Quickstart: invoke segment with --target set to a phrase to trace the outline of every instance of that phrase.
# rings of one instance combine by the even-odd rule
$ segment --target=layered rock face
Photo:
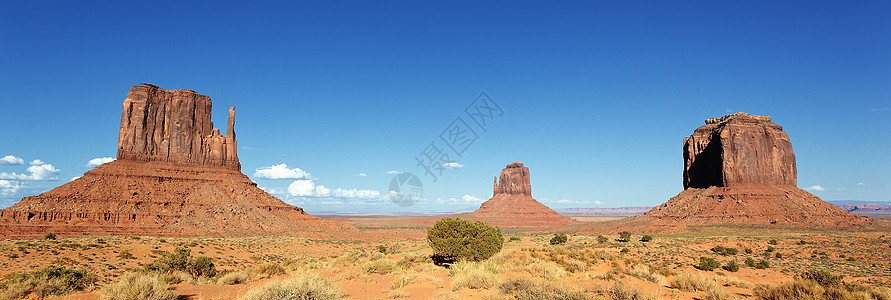
[[[232,237],[236,236],[279,235],[314,237],[350,236],[357,231],[354,227],[326,221],[307,214],[300,208],[289,205],[265,192],[241,172],[235,149],[234,108],[229,109],[228,136],[221,136],[210,121],[211,105],[210,98],[188,90],[165,90],[149,84],[132,87],[125,101],[119,137],[118,160],[97,167],[75,180],[40,195],[25,198],[10,208],[0,210],[0,235],[10,237],[34,237],[49,232],[65,235],[106,235],[131,234],[172,236]]]
[[[212,104],[210,98],[194,91],[180,89],[166,90],[150,84],[144,83],[131,88],[123,104],[117,158],[122,160],[170,162],[174,163],[216,166],[224,166],[240,170],[234,128],[234,107],[230,107],[227,134],[223,137],[218,129],[214,128],[211,119]]]
[[[723,187],[753,183],[775,185],[797,185],[795,158],[788,135],[782,131],[782,127],[773,123],[770,117],[748,114],[739,112],[730,115],[706,120],[704,126],[697,128],[691,136],[684,139],[684,187],[704,188],[712,186]]]
[[[482,204],[478,210],[470,214],[467,218],[486,222],[498,226],[539,226],[572,224],[578,222],[570,218],[563,216],[532,198],[529,169],[525,167],[522,162],[516,162],[506,166],[500,175],[500,179],[496,178],[493,191],[493,197]]]
[[[797,187],[795,159],[789,137],[780,126],[773,123],[770,117],[737,113],[707,120],[705,125],[696,129],[692,135],[684,140],[684,191],[633,221],[649,225],[649,229],[662,228],[667,231],[698,225],[730,224],[747,225],[773,225],[791,227],[826,228],[855,228],[872,226],[875,220],[842,210]]]

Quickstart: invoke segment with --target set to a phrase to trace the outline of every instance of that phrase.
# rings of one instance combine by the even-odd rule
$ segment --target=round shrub
[[[558,233],[550,240],[550,244],[553,245],[557,245],[566,243],[568,239],[567,235],[562,233]]]
[[[445,218],[439,220],[427,230],[427,240],[434,253],[434,260],[447,261],[467,260],[478,261],[486,259],[499,252],[502,248],[504,239],[500,228],[478,221],[463,220],[459,218]]]

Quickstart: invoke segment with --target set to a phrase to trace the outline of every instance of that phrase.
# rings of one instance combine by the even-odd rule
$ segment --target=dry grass
[[[250,280],[250,276],[247,272],[241,271],[237,271],[229,273],[224,275],[217,280],[217,283],[222,284],[229,285],[246,283]]]
[[[127,273],[116,283],[107,286],[102,289],[100,299],[107,300],[129,300],[133,299],[150,300],[168,300],[177,299],[176,295],[169,291],[169,287],[158,275],[146,275],[134,273]]]
[[[363,266],[364,272],[368,274],[377,274],[386,275],[391,273],[397,269],[397,263],[391,259],[383,258],[370,261]]]
[[[466,262],[462,261],[452,265],[449,271],[451,276],[454,276],[451,289],[455,291],[465,288],[476,289],[485,289],[493,287],[497,284],[497,266],[492,262]]]
[[[277,264],[269,263],[262,263],[251,270],[253,277],[258,279],[267,278],[275,275],[284,274],[285,272],[283,267]]]
[[[593,297],[559,282],[534,282],[525,278],[514,278],[506,281],[498,286],[502,293],[509,295],[516,299],[522,300],[545,299],[580,300],[593,299]]]
[[[628,274],[635,277],[652,282],[657,284],[664,285],[665,283],[665,278],[661,275],[652,272],[650,267],[646,265],[642,264],[636,264]]]
[[[724,282],[726,285],[731,286],[735,286],[740,288],[749,289],[754,289],[755,285],[749,282],[741,280],[741,279],[735,277],[727,276],[719,276],[717,279]]]
[[[247,300],[266,300],[289,299],[318,299],[322,300],[329,299],[341,299],[345,297],[337,286],[331,283],[320,275],[313,273],[303,273],[283,281],[276,281],[250,290],[242,299]]]
[[[427,281],[432,283],[437,287],[442,287],[444,281],[429,274],[425,273],[411,272],[413,273],[402,273],[395,279],[391,285],[391,289],[399,289],[413,283],[423,282]]]
[[[827,300],[842,299],[873,300],[871,299],[886,300],[891,299],[891,290],[884,288],[879,288],[869,287],[853,284],[845,284],[822,286],[815,281],[811,280],[796,280],[776,285],[761,285],[755,288],[755,295],[762,299],[793,300],[804,299]]]
[[[536,275],[548,280],[553,280],[561,278],[565,276],[566,274],[562,267],[550,262],[541,260],[534,260],[533,262],[526,264],[523,270],[528,272],[531,274]]]
[[[690,292],[715,290],[719,288],[713,279],[707,277],[699,274],[694,274],[683,272],[675,277],[670,283],[670,287]]]

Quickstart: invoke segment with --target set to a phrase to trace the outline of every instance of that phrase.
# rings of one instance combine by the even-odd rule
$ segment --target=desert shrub
[[[753,250],[749,248],[745,248],[744,252],[747,254],[752,254],[753,252]]]
[[[620,250],[620,253],[625,254],[629,253],[631,251],[627,248],[622,248],[624,249]]]
[[[776,258],[781,259],[783,258],[783,254],[778,252],[775,255]]]
[[[619,237],[618,241],[622,242],[626,242],[630,241],[631,235],[632,234],[628,231],[623,231],[619,233]]]
[[[815,282],[820,285],[825,287],[832,286],[838,286],[842,284],[843,276],[839,275],[835,275],[828,271],[820,269],[810,269],[805,271],[800,275],[801,279],[806,280],[810,280]]]
[[[149,275],[133,273],[127,273],[116,283],[105,286],[101,291],[100,299],[107,300],[130,300],[135,299],[158,300],[168,300],[177,299],[176,295],[169,291],[169,287],[158,275]]]
[[[770,267],[770,264],[768,260],[761,259],[755,266],[756,269],[766,269]]]
[[[135,257],[133,254],[126,250],[122,250],[118,255],[119,258],[124,259],[135,259]]]
[[[278,264],[265,262],[258,265],[251,270],[254,277],[259,278],[266,278],[277,275],[286,273],[285,272],[284,268]]]
[[[649,235],[643,235],[640,240],[642,242],[649,242],[653,240],[653,236]]]
[[[56,234],[51,232],[48,232],[44,235],[44,239],[47,240],[55,240],[56,238]]]
[[[553,284],[535,282],[525,278],[513,278],[502,283],[498,286],[502,293],[512,296],[516,299],[521,300],[548,299],[582,300],[587,299],[593,299],[593,297],[589,296],[582,292],[572,290],[564,286]]]
[[[568,238],[566,234],[562,233],[558,233],[554,235],[550,241],[551,246],[552,245],[559,245],[564,244],[567,242]]]
[[[433,226],[428,228],[427,240],[434,253],[435,260],[449,262],[463,259],[477,261],[487,259],[500,251],[504,241],[501,229],[479,221],[471,221],[458,218],[446,218],[438,220]]]
[[[385,258],[374,260],[367,262],[363,267],[364,272],[368,274],[377,274],[386,275],[393,272],[397,269],[397,265],[395,261]]]
[[[222,284],[228,285],[237,284],[247,283],[250,279],[250,275],[246,272],[242,271],[234,271],[236,272],[231,272],[224,275],[220,277],[217,281],[217,283]]]
[[[646,299],[642,292],[636,289],[632,288],[625,288],[622,284],[617,282],[612,287],[608,289],[605,293],[608,299],[623,300],[641,300]]]
[[[606,243],[608,240],[608,238],[602,235],[598,235],[596,239],[598,242],[599,243]]]
[[[757,264],[756,263],[754,259],[750,257],[747,257],[744,262],[744,263],[747,267],[754,268],[755,268]]]
[[[176,248],[173,253],[162,253],[162,257],[157,258],[152,262],[143,266],[144,271],[163,273],[171,273],[177,271],[187,272],[196,277],[212,277],[216,275],[217,271],[211,259],[207,257],[203,257],[191,258],[191,249],[183,248]]]
[[[722,255],[726,256],[730,255],[734,255],[738,254],[738,249],[730,247],[726,247],[719,245],[717,245],[710,249],[713,252]]]
[[[508,239],[508,242],[518,241],[517,242],[521,241],[521,238],[519,237],[513,236]]]
[[[563,268],[553,263],[546,261],[540,260],[536,260],[532,262],[525,265],[524,270],[534,275],[537,275],[549,280],[554,279],[562,278],[566,274]]]
[[[824,288],[812,281],[805,281],[795,280],[778,285],[770,286],[765,285],[754,288],[755,296],[761,299],[823,299]]]
[[[754,289],[755,285],[749,282],[741,280],[741,279],[735,277],[725,276],[720,276],[719,279],[724,282],[725,282],[725,284],[730,286],[734,286],[746,289]]]
[[[319,275],[312,273],[303,273],[283,281],[275,281],[262,286],[251,289],[242,299],[247,300],[266,300],[289,299],[341,299],[345,298],[338,287]]]
[[[764,251],[767,252],[772,252],[776,250],[773,246],[768,246],[766,250]]]
[[[697,274],[693,274],[684,272],[675,277],[669,284],[670,287],[691,292],[713,290],[719,288],[713,279]]]
[[[635,277],[655,283],[660,284],[660,285],[664,284],[664,277],[660,275],[655,273],[647,266],[643,264],[636,264],[628,274]]]
[[[773,239],[768,242],[768,243],[772,245],[778,245],[778,241],[775,239]]]
[[[48,267],[29,273],[8,275],[5,284],[5,291],[0,292],[0,299],[12,299],[23,298],[31,294],[41,298],[48,296],[62,296],[75,291],[81,291],[89,289],[94,285],[97,280],[96,276],[85,271],[79,270],[68,269],[64,267],[48,266]]]
[[[396,263],[398,268],[405,270],[411,269],[417,265],[421,265],[430,261],[430,256],[424,255],[415,255],[407,254]]]
[[[732,272],[736,272],[739,271],[740,267],[736,262],[735,260],[732,260],[728,262],[723,266],[722,265],[722,269]]]
[[[724,300],[737,299],[729,293],[724,289],[720,287],[715,287],[717,288],[711,289],[706,291],[705,294],[704,300]]]
[[[696,266],[697,269],[708,271],[712,271],[720,266],[720,262],[715,259],[706,257],[699,257],[699,262]]]

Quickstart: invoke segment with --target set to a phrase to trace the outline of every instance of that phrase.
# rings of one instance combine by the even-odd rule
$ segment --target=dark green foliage
[[[712,271],[720,266],[720,262],[715,259],[706,257],[700,257],[699,262],[699,264],[695,267],[698,269],[708,271]]]
[[[744,262],[744,264],[748,267],[752,268],[756,267],[756,263],[754,259],[750,257],[747,257]]]
[[[631,235],[631,233],[627,231],[623,231],[619,233],[619,237],[620,237],[619,241],[623,242],[627,242],[630,241]]]
[[[738,249],[730,247],[724,247],[720,245],[718,245],[710,249],[712,251],[718,254],[727,256],[730,255],[735,255],[738,253]]]
[[[796,243],[799,245],[804,245],[808,243],[804,240],[800,240]]]
[[[568,239],[567,235],[562,233],[558,233],[554,235],[554,237],[550,240],[550,244],[553,245],[557,245],[566,243]]]
[[[768,243],[772,245],[778,245],[778,241],[775,239],[773,239],[768,242]]]
[[[740,267],[736,262],[735,260],[731,260],[723,266],[722,265],[722,269],[732,272],[737,272],[740,268]]]
[[[818,269],[809,269],[801,274],[800,277],[805,280],[811,280],[822,286],[828,287],[831,286],[840,286],[842,283],[843,276],[839,275],[835,275],[826,270]]]
[[[597,239],[598,243],[606,243],[608,240],[608,238],[602,235],[598,235]]]
[[[766,269],[770,267],[770,264],[768,260],[761,259],[755,266],[756,269]]]
[[[144,268],[147,271],[165,273],[176,271],[180,271],[187,272],[197,277],[212,277],[216,275],[217,271],[211,259],[206,257],[191,258],[191,249],[181,248],[176,248],[172,254],[164,253],[164,256],[157,259],[151,263],[145,265]]]
[[[783,258],[783,254],[778,252],[775,255],[775,257],[779,259]]]
[[[123,250],[125,251],[121,251],[118,255],[119,258],[124,259],[135,259],[135,255],[134,257],[129,251]]]
[[[770,246],[769,245],[765,251],[766,252],[772,252],[776,250],[774,247]]]
[[[55,240],[56,238],[56,234],[51,232],[49,232],[45,234],[44,237],[45,240]]]
[[[5,276],[6,282],[0,288],[5,288],[10,285],[17,284],[17,293],[0,295],[0,297],[7,296],[12,298],[23,297],[29,294],[33,294],[37,296],[41,299],[46,296],[61,296],[74,291],[82,291],[94,285],[97,280],[96,276],[85,271],[69,269],[52,265],[45,268],[30,273],[22,274],[13,274]]]
[[[620,253],[625,254],[629,253],[631,251],[627,248],[623,248],[620,252]]]
[[[499,252],[503,245],[504,239],[500,228],[478,221],[463,220],[459,218],[445,218],[439,220],[427,230],[427,237],[428,243],[433,250],[435,261],[446,262],[460,260],[480,261],[488,258]]]
[[[749,248],[746,248],[745,251],[746,254],[752,254],[753,252],[753,250]]]
[[[511,237],[508,239],[508,243],[509,242],[517,241],[517,242],[521,241],[521,238],[519,237],[513,236],[515,237]]]
[[[643,235],[640,240],[642,242],[649,242],[653,240],[653,236],[649,235]]]
[[[387,246],[385,245],[378,245],[377,247],[377,251],[380,253],[386,253],[387,251]]]

